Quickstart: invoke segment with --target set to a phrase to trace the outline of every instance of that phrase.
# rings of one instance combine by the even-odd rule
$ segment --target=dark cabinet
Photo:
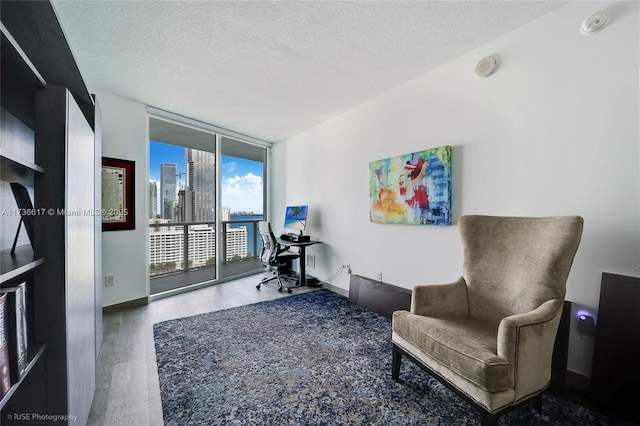
[[[640,358],[640,278],[607,273],[602,273],[602,279],[590,390],[591,397],[600,405],[620,416],[640,423],[640,413],[636,407],[638,391],[640,387],[640,366],[637,362]]]

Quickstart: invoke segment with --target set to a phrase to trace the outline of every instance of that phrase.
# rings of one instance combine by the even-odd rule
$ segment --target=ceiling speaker
[[[584,20],[580,28],[582,34],[586,35],[595,33],[603,29],[607,25],[609,18],[607,11],[600,11],[593,14]]]
[[[479,77],[487,77],[493,73],[496,67],[497,61],[493,56],[487,56],[479,61],[476,67],[475,72]]]

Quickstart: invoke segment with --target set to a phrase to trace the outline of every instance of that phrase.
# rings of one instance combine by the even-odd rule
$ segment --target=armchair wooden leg
[[[487,411],[483,410],[481,414],[481,426],[497,426],[498,422],[498,416],[495,415]]]
[[[532,401],[534,406],[535,411],[539,414],[542,414],[542,394],[537,395],[539,396],[534,397]]]
[[[392,379],[396,381],[398,381],[402,358],[402,354],[399,348],[394,344],[393,343],[392,356]]]

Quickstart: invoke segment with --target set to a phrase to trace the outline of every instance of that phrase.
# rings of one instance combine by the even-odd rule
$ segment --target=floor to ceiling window
[[[266,150],[261,147],[242,142],[238,140],[226,137],[221,137],[221,184],[222,226],[225,230],[224,234],[227,238],[246,239],[246,243],[240,242],[233,244],[223,244],[223,248],[228,247],[234,247],[243,251],[234,253],[226,253],[225,260],[235,262],[234,268],[222,267],[221,272],[223,277],[231,276],[238,270],[253,270],[260,267],[258,258],[262,245],[258,230],[258,222],[264,219],[266,201],[264,187],[266,172]]]
[[[260,247],[257,222],[264,217],[265,196],[266,148],[223,136],[207,129],[201,129],[153,116],[149,120],[149,251],[150,291],[152,295],[183,288],[195,284],[212,283],[222,278],[237,276],[261,269],[258,258]]]

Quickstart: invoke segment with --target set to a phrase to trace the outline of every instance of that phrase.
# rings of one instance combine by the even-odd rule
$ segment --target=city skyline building
[[[177,222],[183,223],[182,222],[187,222],[187,218],[185,216],[185,190],[181,188],[178,191],[177,211],[176,218]]]
[[[151,180],[149,183],[149,219],[155,219],[158,214],[157,202],[158,200],[157,196],[158,188],[157,181]]]
[[[177,165],[174,163],[162,163],[160,166],[160,175],[161,179],[160,184],[161,202],[160,206],[161,210],[160,214],[161,218],[168,219],[175,221],[176,217],[175,205],[177,200]]]
[[[149,234],[149,257],[150,265],[160,265],[168,263],[173,264],[176,270],[184,270],[184,245],[185,231],[183,226],[188,226],[187,234],[189,255],[189,267],[194,268],[202,267],[211,265],[216,256],[216,246],[215,231],[210,225],[194,225],[172,226],[168,222],[166,226],[154,228]],[[244,225],[237,228],[229,228],[225,229],[226,237],[226,243],[224,248],[226,261],[245,258],[249,255],[247,248],[247,229]],[[153,223],[165,223],[166,219],[157,219]],[[172,271],[160,271],[163,273]]]
[[[215,154],[210,152],[190,148],[186,148],[185,153],[186,184],[185,199],[185,220],[193,222],[213,222],[215,218],[214,212],[215,194]]]
[[[150,230],[148,238],[149,248],[150,276],[194,268],[213,267],[218,257],[220,262],[226,262],[243,259],[256,255],[249,251],[249,237],[256,239],[255,231],[238,224],[231,225],[232,212],[230,207],[216,207],[216,158],[214,153],[185,147],[184,152],[184,169],[179,159],[160,163],[159,179],[155,178],[149,182],[149,218]],[[223,223],[227,223],[221,231],[220,253],[216,256],[216,219],[220,219]],[[183,258],[188,249],[188,259]]]
[[[231,214],[230,209],[229,207],[222,207],[221,210],[221,221],[224,222],[229,222]]]

